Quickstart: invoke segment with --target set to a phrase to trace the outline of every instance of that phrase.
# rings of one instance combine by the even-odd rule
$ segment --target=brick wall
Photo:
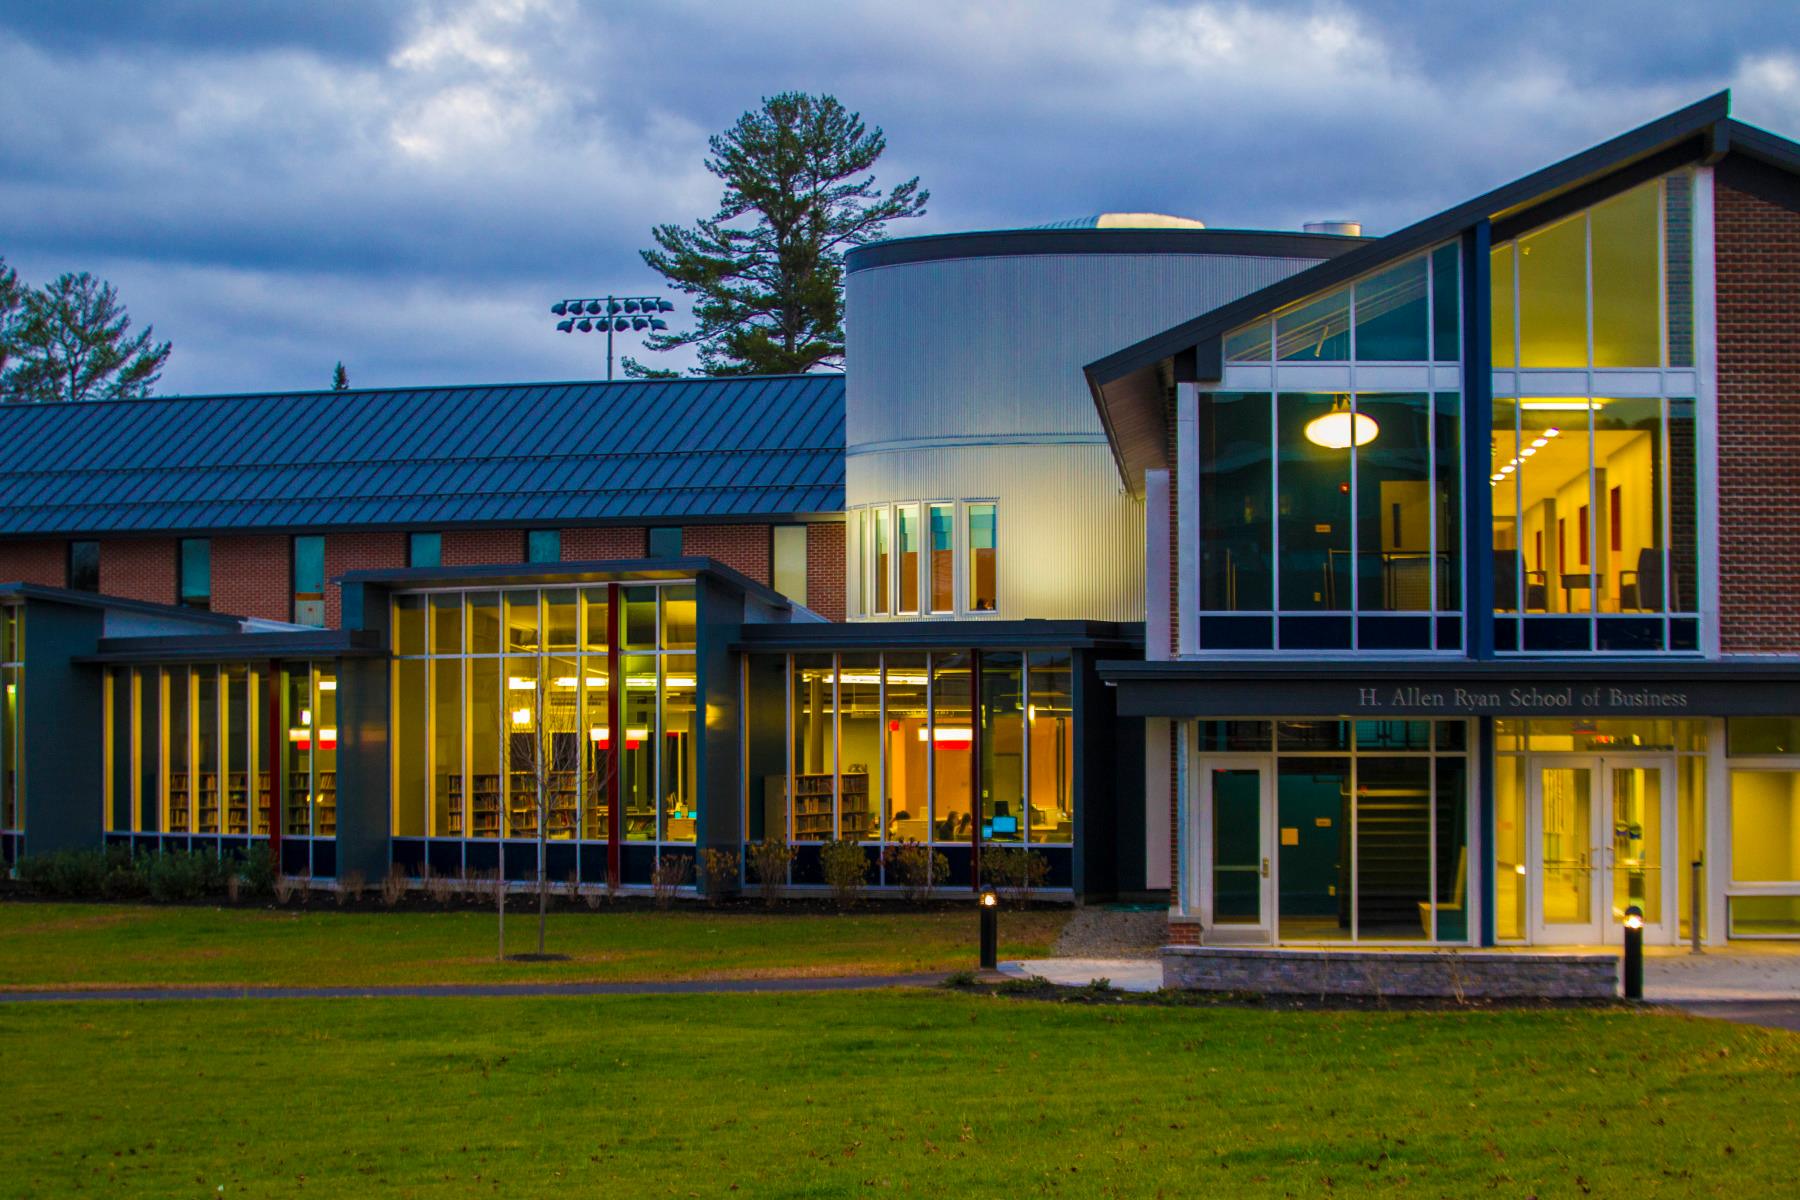
[[[100,551],[100,591],[108,595],[163,604],[174,604],[177,600],[177,545],[174,539],[122,539],[102,541]]]
[[[1715,202],[1717,321],[1721,632],[1724,652],[1800,652],[1800,453],[1800,344],[1793,331],[1800,318],[1800,192],[1789,179],[1729,157],[1718,169]]]
[[[292,621],[291,546],[288,536],[224,536],[211,539],[211,609],[224,613],[283,621]]]
[[[66,543],[59,541],[23,541],[0,544],[0,582],[21,582],[61,588],[66,585]]]
[[[526,536],[522,529],[504,529],[500,530],[479,530],[447,531],[442,534],[441,562],[444,567],[498,564],[516,564],[525,562]]]
[[[327,582],[325,600],[325,622],[327,628],[340,628],[342,613],[341,587],[333,585],[330,581],[350,571],[400,568],[406,566],[407,536],[404,532],[364,532],[327,535],[325,546],[325,573]]]
[[[772,563],[772,535],[769,525],[710,525],[685,527],[683,531],[683,555],[709,557],[766,586],[771,585]],[[808,588],[812,588],[809,540]]]
[[[562,560],[576,562],[642,558],[647,554],[647,530],[642,527],[591,527],[561,530]]]
[[[846,615],[846,526],[841,521],[808,524],[807,552],[808,562],[808,607],[829,621],[843,622]]]

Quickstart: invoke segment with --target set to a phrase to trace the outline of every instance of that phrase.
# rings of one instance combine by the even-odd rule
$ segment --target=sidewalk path
[[[796,993],[903,987],[931,987],[942,983],[948,973],[833,977],[783,977],[752,979],[624,982],[412,985],[345,987],[246,986],[76,988],[29,991],[0,991],[0,1003],[123,1001],[169,1001],[215,999],[303,999],[527,997],[565,997],[779,992]]]
[[[1041,978],[1061,986],[1082,987],[1097,979],[1105,978],[1114,989],[1129,992],[1154,992],[1162,987],[1162,970],[1160,958],[1047,958],[1032,960],[1000,962],[997,967],[1001,973],[1015,979]]]

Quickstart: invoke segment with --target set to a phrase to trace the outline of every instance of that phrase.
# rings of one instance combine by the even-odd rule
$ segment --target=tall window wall
[[[13,833],[23,832],[24,808],[21,771],[24,645],[24,611],[23,606],[0,604],[0,832]]]
[[[863,617],[978,616],[998,611],[999,506],[994,500],[928,500],[851,509],[847,524],[860,587],[855,615]]]
[[[1494,403],[1491,476],[1497,649],[1528,652],[1698,650],[1697,458],[1691,229],[1692,179],[1685,173],[1654,180],[1492,250]]]
[[[396,837],[464,839],[536,838],[540,818],[550,839],[600,841],[619,840],[692,845],[696,836],[696,591],[691,583],[419,592],[396,595],[393,604],[394,683],[393,832]]]
[[[1459,355],[1460,271],[1457,246],[1447,245],[1298,304],[1227,336],[1228,378],[1263,386],[1199,393],[1197,417],[1200,554],[1200,647],[1205,650],[1285,649],[1336,650],[1460,649],[1461,645],[1461,396],[1440,384],[1455,379]]]
[[[1730,869],[1726,885],[1727,932],[1732,938],[1800,937],[1800,718],[1734,718],[1727,724],[1730,765],[1729,857]]]
[[[863,653],[746,656],[746,829],[749,840],[784,836],[800,844],[844,837],[873,844],[906,842],[967,847],[976,842],[1066,847],[1074,842],[1074,724],[1071,655],[1066,651]],[[786,713],[786,722],[769,722],[759,714]]]

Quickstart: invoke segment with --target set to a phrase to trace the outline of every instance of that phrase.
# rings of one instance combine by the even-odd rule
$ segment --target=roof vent
[[[1360,221],[1346,220],[1327,220],[1316,222],[1310,222],[1303,225],[1303,231],[1308,233],[1325,234],[1350,237],[1362,237],[1362,225]]]

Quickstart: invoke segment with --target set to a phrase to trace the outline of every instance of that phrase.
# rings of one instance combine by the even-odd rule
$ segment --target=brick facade
[[[53,587],[64,587],[66,582],[67,558],[66,543],[60,540],[50,541],[26,541],[0,544],[0,582],[21,582]]]
[[[647,529],[643,527],[586,527],[561,530],[561,548],[563,560],[575,562],[641,558],[647,555]]]
[[[1800,316],[1800,197],[1792,181],[1729,157],[1718,169],[1715,194],[1719,545],[1722,649],[1727,653],[1800,652],[1800,509],[1800,346],[1791,333]]]
[[[772,533],[769,524],[754,525],[710,525],[685,527],[683,531],[683,555],[709,557],[766,586],[770,585],[772,572]]]
[[[363,532],[327,535],[325,546],[325,623],[328,628],[340,628],[342,611],[341,588],[330,581],[350,571],[400,568],[406,566],[407,534],[400,532]]]
[[[445,567],[524,563],[526,556],[526,532],[520,529],[446,531],[441,536],[441,564]]]
[[[829,621],[842,622],[846,616],[846,528],[842,522],[809,524],[807,541],[808,607]]]
[[[291,541],[285,535],[261,536],[219,536],[211,539],[211,608],[217,612],[282,621],[292,621]]]
[[[163,604],[174,604],[177,600],[177,542],[173,539],[121,539],[102,541],[100,549],[100,591],[108,595]]]

